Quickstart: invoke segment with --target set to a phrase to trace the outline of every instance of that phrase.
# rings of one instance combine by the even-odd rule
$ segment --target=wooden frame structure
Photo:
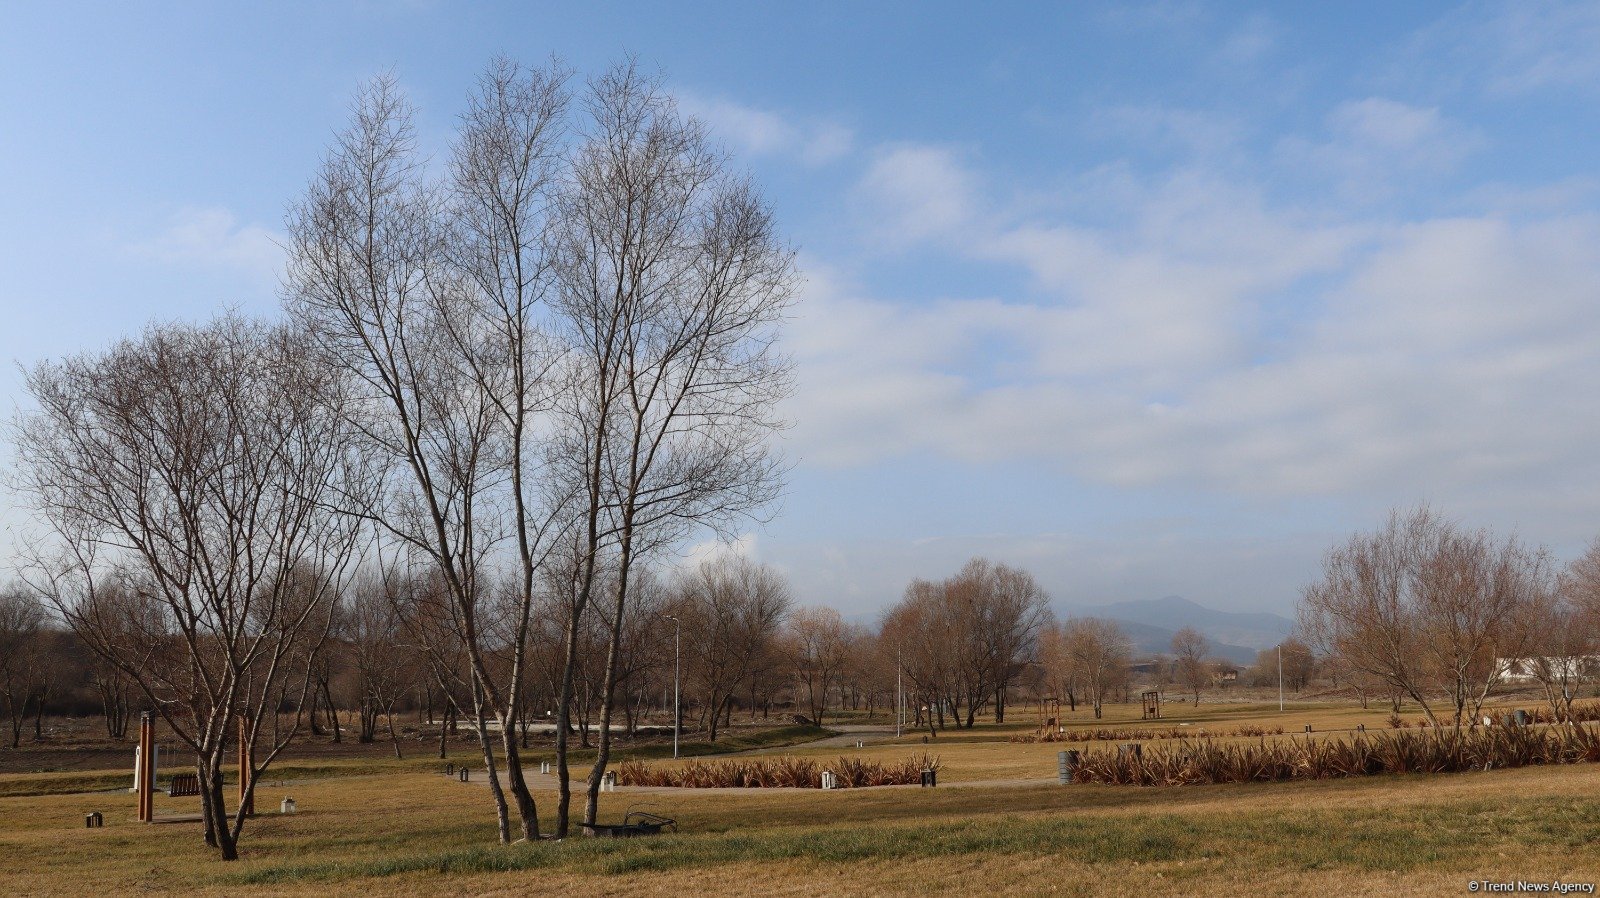
[[[1158,690],[1148,690],[1141,693],[1143,719],[1160,719],[1160,695]]]

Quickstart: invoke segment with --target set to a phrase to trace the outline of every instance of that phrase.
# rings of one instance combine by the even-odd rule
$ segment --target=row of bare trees
[[[1546,550],[1484,530],[1466,529],[1424,506],[1407,512],[1396,512],[1376,531],[1355,535],[1326,554],[1322,578],[1304,590],[1300,612],[1301,629],[1333,669],[1364,695],[1371,690],[1416,703],[1433,725],[1475,723],[1493,690],[1519,669],[1539,683],[1556,717],[1569,720],[1579,684],[1593,675],[1600,649],[1600,542],[1563,570],[1557,570]]]

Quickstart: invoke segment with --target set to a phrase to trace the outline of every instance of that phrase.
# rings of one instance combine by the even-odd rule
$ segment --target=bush
[[[812,759],[787,757],[693,760],[676,767],[653,766],[636,760],[622,762],[615,767],[618,785],[693,788],[820,788],[824,770],[835,773],[839,788],[919,784],[923,770],[936,770],[941,767],[938,758],[925,753],[897,763],[884,763],[840,756],[834,763],[824,765]]]
[[[1120,785],[1185,785],[1339,778],[1395,773],[1442,773],[1532,765],[1600,762],[1600,729],[1575,725],[1555,727],[1493,727],[1461,730],[1441,729],[1387,733],[1351,739],[1308,739],[1225,745],[1205,740],[1198,744],[1150,748],[1140,753],[1096,752],[1082,755],[1072,782]]]

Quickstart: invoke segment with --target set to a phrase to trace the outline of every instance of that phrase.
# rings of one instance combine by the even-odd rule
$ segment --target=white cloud
[[[793,449],[807,462],[851,466],[926,453],[976,462],[1051,459],[1075,476],[1122,486],[1175,485],[1223,494],[1276,496],[1447,495],[1469,505],[1499,493],[1501,484],[1538,482],[1558,471],[1576,480],[1571,489],[1600,500],[1600,464],[1585,449],[1600,442],[1600,422],[1581,412],[1600,381],[1599,261],[1600,219],[1568,214],[1512,222],[1486,213],[1404,223],[1307,215],[1275,205],[1253,189],[1188,172],[1118,197],[1111,225],[1015,217],[977,192],[978,179],[948,149],[898,146],[879,155],[857,194],[876,208],[873,223],[935,252],[1013,266],[1029,275],[1038,294],[1024,297],[928,297],[909,303],[865,295],[844,277],[814,262],[792,335],[802,381],[791,414],[798,422]],[[1401,150],[1426,145],[1440,130],[1429,111],[1357,103],[1334,116],[1350,138]]]
[[[677,100],[684,111],[707,125],[715,138],[726,141],[738,150],[754,156],[771,155],[790,155],[809,165],[823,165],[847,156],[854,149],[854,133],[836,122],[821,120],[803,120],[724,99],[700,96],[690,92],[679,92]]]
[[[237,269],[265,281],[275,282],[284,260],[283,238],[263,226],[241,223],[231,211],[215,207],[189,207],[174,213],[163,228],[153,236],[127,244],[126,250],[135,257],[171,265]]]
[[[1457,77],[1482,85],[1489,93],[1502,96],[1519,96],[1536,91],[1554,89],[1594,90],[1600,79],[1600,4],[1591,0],[1564,3],[1559,0],[1500,0],[1500,2],[1470,2],[1421,33],[1414,43],[1410,65],[1426,78],[1442,70],[1453,71]],[[1442,56],[1451,60],[1455,65],[1442,68],[1437,60]]]
[[[1325,178],[1335,183],[1346,199],[1380,199],[1421,181],[1436,182],[1441,175],[1454,171],[1465,158],[1485,145],[1485,138],[1478,131],[1450,120],[1436,107],[1419,107],[1379,96],[1339,103],[1326,117],[1327,136],[1319,141],[1292,136],[1279,142],[1278,151],[1281,168],[1301,178]]]
[[[967,225],[975,210],[975,180],[952,149],[923,145],[901,145],[879,150],[855,190],[858,204],[868,218],[868,228],[887,243],[899,244],[950,236],[959,228]]]
[[[755,534],[746,533],[731,540],[711,539],[690,545],[677,560],[677,567],[686,570],[691,569],[703,563],[723,558],[741,558],[757,560],[757,538]]]

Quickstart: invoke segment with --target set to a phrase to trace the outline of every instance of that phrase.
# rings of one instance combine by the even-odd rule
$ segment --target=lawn
[[[493,815],[486,790],[425,769],[357,770],[283,785],[271,773],[256,802],[265,811],[292,794],[301,809],[295,816],[263,815],[247,824],[239,863],[222,865],[203,850],[194,824],[146,826],[133,823],[134,797],[123,792],[0,797],[0,876],[10,893],[36,895],[124,894],[130,891],[191,894],[518,894],[562,888],[580,894],[969,894],[973,892],[1096,894],[1464,894],[1470,880],[1600,881],[1600,765],[1582,765],[1449,775],[1162,789],[1052,785],[1056,744],[1011,744],[1006,729],[986,728],[926,746],[943,758],[940,789],[621,791],[603,796],[603,820],[640,805],[682,821],[682,834],[641,840],[584,840],[503,847],[493,843]],[[795,751],[891,758],[925,750],[919,738],[905,744]],[[1278,712],[1202,705],[1209,726],[1243,720],[1273,723]],[[1346,709],[1297,709],[1317,726],[1354,716]],[[103,811],[106,828],[84,830],[84,813]],[[158,798],[158,811],[185,810],[188,799]],[[535,794],[547,814],[555,794],[542,789]]]

